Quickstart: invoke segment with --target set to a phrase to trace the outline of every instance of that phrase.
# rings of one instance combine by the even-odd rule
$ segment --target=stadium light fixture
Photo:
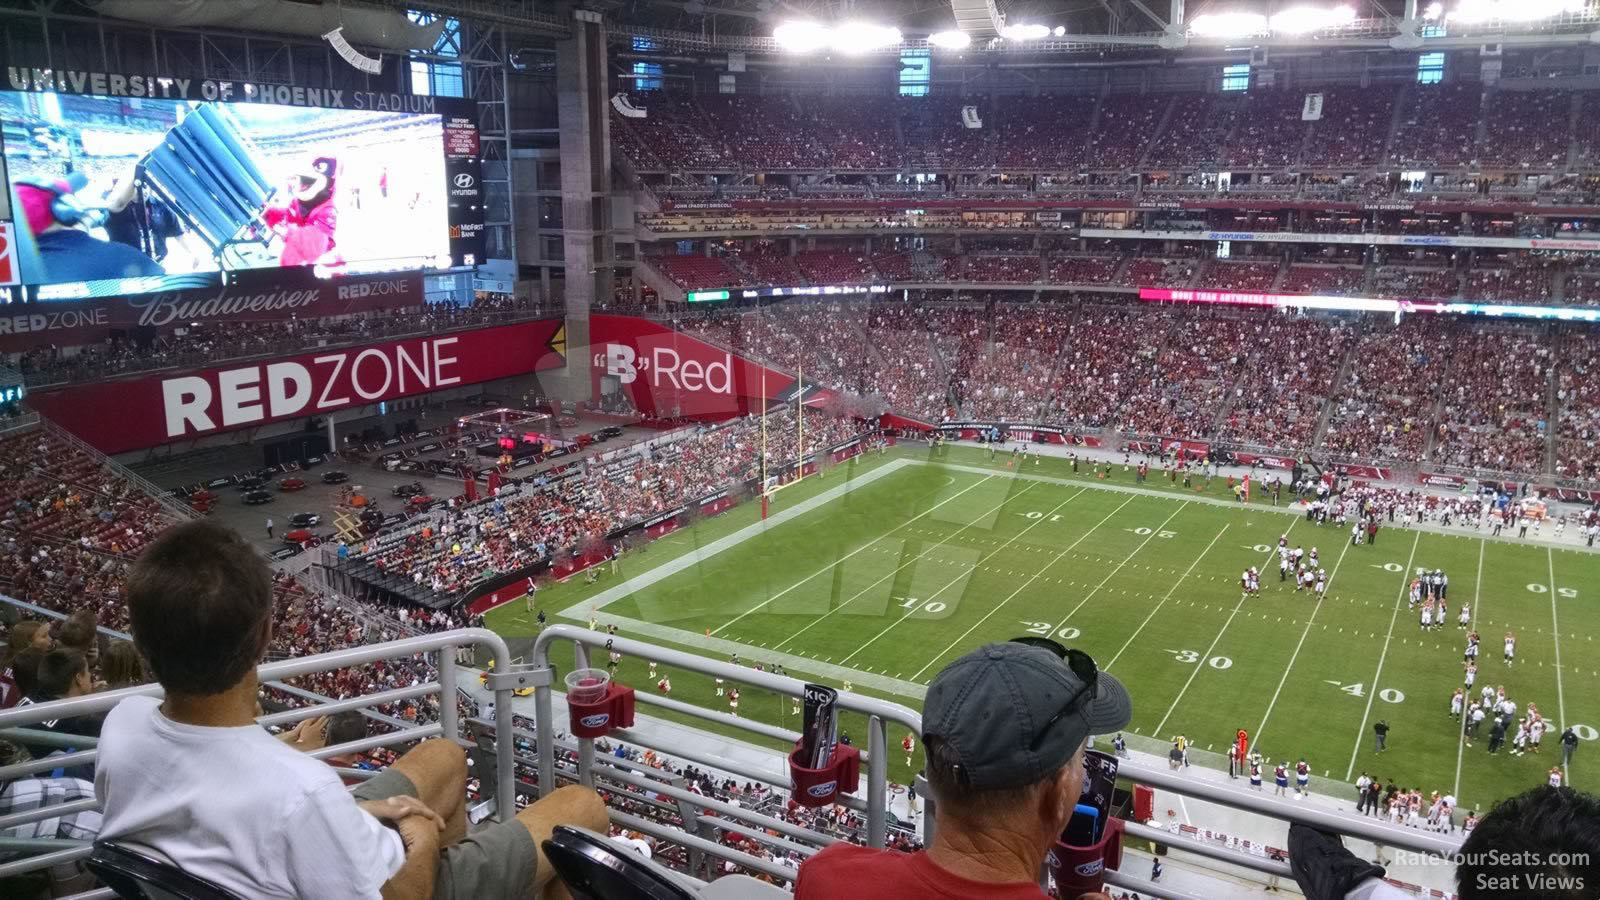
[[[1203,37],[1228,38],[1239,38],[1264,33],[1267,29],[1267,18],[1262,14],[1241,12],[1226,12],[1200,15],[1191,21],[1189,27],[1191,33]]]
[[[1001,36],[1007,40],[1020,41],[1038,40],[1050,35],[1050,27],[1036,23],[1007,25],[1000,32]]]
[[[810,21],[789,21],[780,24],[774,31],[773,36],[781,50],[797,53],[809,53],[827,47],[832,37],[830,30],[821,24]]]
[[[931,45],[948,50],[959,50],[966,49],[971,43],[971,37],[965,32],[958,30],[945,30],[930,35],[928,39]]]
[[[900,44],[902,40],[901,32],[897,28],[866,23],[849,22],[836,25],[832,30],[832,40],[830,46],[837,51],[849,55],[855,55]]]
[[[1474,24],[1488,21],[1525,22],[1555,17],[1564,13],[1581,11],[1585,6],[1586,0],[1462,0],[1455,9],[1449,12],[1447,17],[1450,21],[1463,24]]]
[[[1347,25],[1356,18],[1355,11],[1349,6],[1342,5],[1331,8],[1305,7],[1295,7],[1273,14],[1269,21],[1270,30],[1275,33],[1294,34],[1302,34]]]
[[[1436,20],[1442,17],[1443,13],[1443,7],[1441,3],[1437,2],[1432,2],[1423,10],[1422,17],[1426,20]]]

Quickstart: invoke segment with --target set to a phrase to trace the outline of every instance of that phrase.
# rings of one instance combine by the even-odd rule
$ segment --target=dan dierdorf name
[[[420,342],[338,352],[313,357],[310,364],[286,361],[218,371],[206,376],[184,376],[164,380],[161,385],[167,437],[173,437],[327,411],[411,393],[448,387],[463,382],[455,368],[458,358],[448,354],[459,338],[431,338]]]

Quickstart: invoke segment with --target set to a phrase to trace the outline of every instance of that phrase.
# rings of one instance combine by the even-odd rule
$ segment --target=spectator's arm
[[[308,753],[322,748],[326,742],[326,727],[330,718],[326,715],[300,721],[294,728],[276,735],[278,739],[294,749]]]
[[[405,862],[401,869],[382,886],[381,893],[383,900],[426,900],[432,896],[439,858],[440,830],[436,821],[423,816],[409,816],[396,824],[406,848]]]

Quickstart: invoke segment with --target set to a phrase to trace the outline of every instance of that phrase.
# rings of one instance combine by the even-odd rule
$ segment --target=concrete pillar
[[[598,12],[575,9],[572,37],[557,43],[557,80],[563,221],[564,279],[568,365],[562,399],[585,399],[589,393],[590,340],[589,321],[592,304],[613,291],[614,250],[611,233],[609,135],[609,102],[606,40]]]
[[[327,434],[330,450],[335,451],[339,450],[339,446],[336,431],[336,413],[330,413],[326,415],[327,429]]]

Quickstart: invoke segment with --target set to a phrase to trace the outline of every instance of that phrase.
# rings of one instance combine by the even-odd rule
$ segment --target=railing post
[[[497,799],[495,816],[497,821],[507,821],[516,814],[514,713],[512,702],[514,695],[510,688],[493,690],[495,701]],[[501,652],[494,657],[497,668],[510,666],[510,654],[501,643]],[[548,751],[554,741],[549,735],[541,735],[541,745]],[[543,691],[546,704],[548,704],[548,685],[537,689]],[[548,791],[545,780],[541,779],[541,797]],[[548,717],[540,716],[541,727]],[[541,776],[543,773],[543,757],[541,763]],[[553,770],[553,754],[550,758]]]
[[[590,789],[594,789],[594,762],[595,756],[594,739],[581,737],[578,741],[578,764],[579,782]],[[575,661],[575,670],[590,667],[589,648],[581,643],[574,643]],[[684,826],[688,827],[687,819]]]
[[[868,801],[868,845],[879,849],[885,845],[886,830],[887,782],[887,762],[888,758],[886,725],[883,719],[875,714],[868,717],[868,750],[869,754]]]
[[[440,721],[443,734],[447,739],[454,740],[461,736],[457,712],[457,676],[455,654],[458,645],[449,645],[438,650],[435,662],[440,688],[439,700],[440,706]]]
[[[538,793],[540,797],[548,796],[554,789],[555,776],[554,757],[554,733],[551,722],[552,712],[552,695],[554,680],[552,676],[551,683],[535,687],[535,728],[537,739],[535,750],[537,755]],[[543,668],[550,668],[548,643],[535,642],[534,665]],[[515,748],[508,735],[499,745],[500,748]]]

